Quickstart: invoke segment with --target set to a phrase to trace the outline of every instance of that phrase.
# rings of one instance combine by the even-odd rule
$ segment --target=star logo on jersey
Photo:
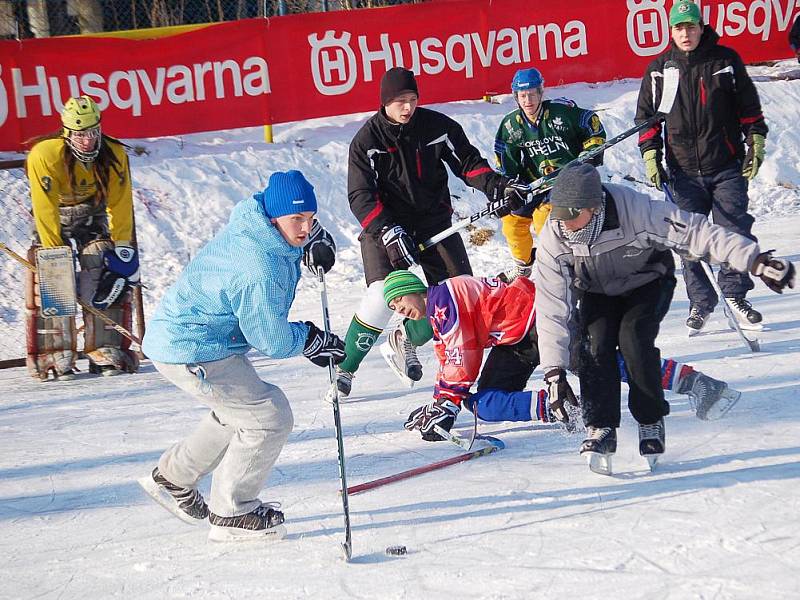
[[[443,323],[447,318],[447,306],[442,307],[438,306],[434,306],[434,313],[433,317],[435,322],[439,324]]]

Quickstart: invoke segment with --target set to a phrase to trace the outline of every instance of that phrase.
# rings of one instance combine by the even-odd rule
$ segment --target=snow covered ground
[[[480,431],[501,437],[508,446],[502,452],[350,498],[354,555],[351,565],[338,557],[343,530],[331,407],[321,400],[328,374],[301,357],[283,361],[252,355],[263,378],[283,387],[292,404],[297,424],[261,497],[283,502],[289,537],[276,544],[219,545],[206,542],[207,525],[192,527],[171,516],[147,498],[134,481],[151,470],[161,452],[193,427],[205,410],[164,382],[147,361],[137,375],[106,379],[85,374],[73,382],[37,383],[22,369],[0,370],[0,598],[497,598],[796,598],[800,596],[800,404],[800,312],[797,291],[777,296],[758,283],[751,297],[768,322],[758,355],[747,353],[719,314],[708,326],[720,333],[687,339],[683,323],[689,305],[681,285],[659,336],[663,354],[688,363],[744,392],[741,401],[723,421],[701,422],[693,416],[685,397],[669,394],[673,412],[667,420],[667,452],[654,475],[637,453],[635,422],[624,416],[613,478],[591,474],[576,452],[582,436],[541,424],[483,424]],[[338,263],[328,279],[333,326],[342,335],[364,289],[357,243],[358,227],[346,204],[346,152],[365,114],[277,126],[275,145],[262,144],[260,128],[130,142],[142,151],[132,162],[148,313],[188,259],[222,226],[235,203],[260,188],[274,170],[301,169],[317,188],[322,217],[340,244]],[[455,446],[426,443],[401,428],[407,413],[429,399],[434,357],[424,348],[426,376],[418,390],[402,389],[375,350],[355,379],[353,397],[342,409],[350,485],[458,454]],[[800,81],[776,81],[770,76],[797,69],[796,63],[752,68],[770,126],[766,162],[750,192],[757,233],[765,247],[800,261],[800,129],[797,125]],[[597,109],[612,136],[632,124],[638,80],[548,88],[550,97],[563,95]],[[497,103],[467,102],[436,106],[463,124],[471,140],[488,156],[499,119],[514,106],[509,96]],[[603,173],[612,181],[643,179],[643,167],[632,138],[607,153]],[[475,273],[494,274],[505,266],[507,254],[499,231],[485,245],[469,247]],[[309,277],[302,282],[292,317],[321,321],[319,286]],[[480,208],[486,200],[454,179],[450,185],[462,217]],[[7,172],[0,172],[2,193],[23,194],[24,185]],[[2,259],[0,275],[6,301],[15,303],[17,291],[6,290],[7,275],[18,266]],[[384,548],[400,543],[409,547],[406,557],[386,557]],[[462,414],[458,427],[465,432],[470,420]],[[478,226],[496,230],[496,223],[487,219]]]

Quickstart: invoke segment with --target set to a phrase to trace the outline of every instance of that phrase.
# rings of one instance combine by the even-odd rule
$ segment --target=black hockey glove
[[[497,209],[492,213],[495,217],[500,218],[505,217],[513,211],[521,209],[526,203],[530,190],[529,185],[520,181],[518,177],[513,180],[505,176],[501,176],[491,195],[490,204],[502,199],[505,204]]]
[[[408,418],[404,425],[405,429],[411,431],[415,429],[420,430],[423,440],[432,442],[445,440],[434,429],[435,424],[449,432],[455,422],[457,416],[461,408],[450,400],[437,400],[420,407],[411,412]]]
[[[393,268],[401,270],[410,268],[417,261],[417,251],[414,241],[405,231],[401,226],[393,226],[391,227],[385,227],[381,232],[381,240],[383,244]]]
[[[570,422],[570,418],[567,403],[577,407],[579,403],[567,380],[565,371],[561,368],[553,368],[545,373],[545,381],[547,385],[549,412],[555,419],[565,424]]]
[[[95,308],[105,310],[115,303],[128,289],[139,282],[139,262],[137,250],[129,246],[121,245],[112,250],[106,250],[103,254],[103,268],[97,288],[92,298],[92,304]]]
[[[328,273],[335,263],[336,255],[336,245],[334,240],[328,231],[321,226],[319,222],[315,219],[306,244],[304,248],[303,263],[313,274],[317,274],[319,268],[321,267],[325,273]]]
[[[325,367],[329,366],[329,359],[333,359],[334,364],[340,364],[345,358],[345,344],[339,337],[332,333],[321,330],[312,322],[307,321],[306,323],[309,327],[309,332],[304,346],[303,355],[316,365],[321,367]]]
[[[790,262],[784,259],[779,259],[772,256],[772,249],[757,256],[751,268],[751,273],[759,278],[774,292],[781,294],[786,287],[794,288],[796,271],[794,265]]]

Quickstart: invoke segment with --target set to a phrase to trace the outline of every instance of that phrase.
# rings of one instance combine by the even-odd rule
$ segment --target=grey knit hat
[[[588,163],[576,163],[563,167],[556,179],[550,195],[550,202],[552,209],[550,217],[555,220],[570,220],[576,218],[582,208],[593,208],[601,206],[603,197],[603,191],[600,176],[596,168]]]

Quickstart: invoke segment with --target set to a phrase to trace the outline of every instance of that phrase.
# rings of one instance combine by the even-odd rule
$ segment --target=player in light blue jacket
[[[156,500],[184,520],[196,523],[208,516],[212,526],[209,539],[221,540],[284,535],[283,514],[257,498],[293,426],[290,404],[279,387],[262,381],[245,355],[252,347],[273,358],[285,358],[302,354],[319,366],[327,368],[330,357],[337,363],[344,359],[344,343],[336,336],[321,330],[311,322],[289,322],[288,317],[300,276],[300,259],[314,272],[331,269],[335,259],[335,243],[314,218],[317,204],[313,188],[299,171],[273,173],[265,190],[236,206],[227,225],[192,259],[176,282],[167,291],[149,322],[142,349],[166,379],[213,409],[191,435],[164,452],[151,476],[139,481]],[[195,487],[201,478],[214,471],[208,506]]]

